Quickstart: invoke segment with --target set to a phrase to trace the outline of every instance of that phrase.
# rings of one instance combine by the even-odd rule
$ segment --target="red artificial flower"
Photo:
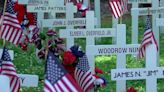
[[[126,92],[137,92],[137,90],[133,87],[129,87],[131,88],[128,88]]]
[[[95,73],[98,73],[103,74],[103,70],[99,69],[100,68],[95,68]]]
[[[71,51],[66,51],[65,53],[64,51],[63,60],[63,64],[65,65],[69,65],[73,64],[76,60],[76,58],[72,53]]]

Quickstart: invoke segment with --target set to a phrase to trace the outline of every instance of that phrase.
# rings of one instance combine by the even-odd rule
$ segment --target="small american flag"
[[[154,36],[154,32],[153,34],[151,27],[151,23],[150,16],[147,16],[146,22],[144,35],[139,49],[138,58],[143,58],[145,55],[146,47],[151,44],[155,44],[156,46],[157,52],[158,50],[158,45]]]
[[[18,44],[23,33],[23,32],[20,25],[18,20],[13,9],[14,2],[11,0],[7,0],[7,4],[6,9],[3,19],[3,24],[1,28],[2,28],[1,31],[2,31],[1,34],[2,32],[1,36],[2,38],[10,42],[12,42],[12,43],[17,45]]]
[[[88,60],[86,55],[84,55],[84,56],[79,58],[79,61],[76,67],[75,72],[75,78],[76,80],[84,91],[84,92],[88,92],[93,86],[94,82],[95,79],[91,73],[91,71],[89,65]]]
[[[120,18],[118,17],[122,16],[123,13],[122,10],[121,4],[119,0],[109,0],[109,6],[111,7],[112,13],[115,18]]]
[[[2,59],[1,57],[2,62],[1,67],[1,74],[4,75],[8,76],[10,79],[10,86],[11,92],[19,92],[20,88],[20,81],[18,76],[17,75],[15,67],[12,61],[7,48],[4,48],[3,50]]]
[[[120,17],[125,13],[127,12],[127,7],[128,1],[126,0],[109,0],[109,5],[112,11],[112,13],[115,18],[119,18]]]
[[[53,53],[49,51],[48,54],[46,65],[46,72],[44,86],[44,92],[82,92],[81,88],[77,85],[77,82],[76,84],[74,79],[73,81],[73,79],[64,68],[59,62],[60,62],[58,58],[57,57],[53,55]]]

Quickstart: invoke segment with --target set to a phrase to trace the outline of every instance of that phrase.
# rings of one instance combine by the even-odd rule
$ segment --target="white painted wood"
[[[155,45],[149,45],[146,49],[146,68],[148,68],[152,69],[157,67],[157,51]],[[156,89],[157,85],[157,79],[152,77],[148,78],[146,80],[146,92],[157,92],[157,87]]]
[[[156,18],[159,18],[159,14],[157,13],[153,14],[152,15],[152,28],[156,41],[158,45],[158,47],[160,47],[159,40],[160,42],[160,34],[159,27],[156,26]],[[157,9],[158,11],[158,8],[160,12],[158,13],[163,14],[164,12],[164,7],[159,7],[159,0],[152,0],[152,7],[155,11]],[[160,55],[159,57],[160,49],[161,48],[159,48],[157,54],[158,52],[157,57],[157,63],[156,61],[157,65],[158,67],[159,65],[159,61]]]
[[[21,86],[28,87],[38,87],[38,83],[39,79],[38,75],[22,74],[18,74],[18,76],[20,80]]]
[[[132,44],[137,44],[138,42],[138,15],[136,15],[136,14],[131,12],[132,20]],[[134,8],[138,8],[139,4],[138,6],[138,2],[133,2],[132,5],[132,10]]]
[[[94,11],[87,11],[86,20],[87,20],[86,23],[86,29],[94,29]],[[95,73],[94,69],[95,71],[95,59],[93,55],[88,56],[89,58],[88,57],[89,64],[93,74]],[[93,37],[86,37],[86,45],[94,45],[95,43],[95,41]]]
[[[101,8],[100,4],[100,0],[95,0],[94,3],[95,13],[95,17],[96,15],[97,21],[98,23],[96,27],[99,28],[101,28],[101,11],[99,10],[101,10],[100,6]]]
[[[164,26],[162,26],[159,28],[160,32],[160,33],[164,33]],[[160,7],[164,7],[164,0],[160,0]],[[160,17],[163,18],[164,18],[164,14],[160,14]]]
[[[156,26],[164,26],[164,18],[156,18]]]
[[[0,92],[11,92],[10,87],[10,82],[9,77],[8,77],[4,75],[0,75]]]
[[[125,45],[126,43],[126,25],[122,24],[118,25],[117,26],[117,36],[116,41],[117,45]],[[117,69],[122,68],[126,68],[126,55],[121,53],[119,54],[117,54],[117,60],[116,67]],[[122,80],[120,81],[116,81],[116,92],[125,92],[126,90],[126,81]]]
[[[119,19],[116,19],[113,15],[112,18],[112,28],[117,28],[118,20]],[[116,44],[116,38],[114,36],[112,39],[112,43],[115,44]]]
[[[77,8],[72,8],[73,7],[74,7],[73,3],[67,3],[66,6],[66,22],[68,20],[72,20],[74,17],[74,12],[75,10],[73,9],[76,9],[77,12]],[[74,40],[71,36],[71,38],[66,39],[67,44],[66,47],[68,49],[74,44]],[[66,29],[72,29],[75,27],[71,25],[66,25]]]
[[[41,20],[44,19],[44,13],[40,12],[37,12],[37,26],[40,28],[42,28],[42,24]]]

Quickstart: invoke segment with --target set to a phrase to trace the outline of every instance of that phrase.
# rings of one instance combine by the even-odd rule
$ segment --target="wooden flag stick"
[[[122,15],[120,18],[120,24],[122,24]]]
[[[3,13],[1,18],[0,27],[0,38],[2,38],[2,28],[4,20],[4,16],[6,9],[7,0],[4,1]],[[5,44],[5,40],[3,40],[3,47]]]

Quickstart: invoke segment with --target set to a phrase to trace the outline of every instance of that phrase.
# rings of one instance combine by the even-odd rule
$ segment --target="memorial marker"
[[[126,54],[136,54],[138,51],[139,46],[138,44],[126,45],[126,26],[123,24],[118,24],[115,33],[116,31],[116,35],[114,36],[116,39],[116,45],[87,45],[86,49],[86,53],[91,59],[91,57],[94,58],[95,55],[115,55],[113,54],[117,55],[117,61],[116,65],[117,69],[122,69],[126,68]],[[119,81],[119,79],[116,83],[116,92],[125,92],[126,90],[126,81],[123,80]],[[92,61],[92,62],[96,60],[93,59]]]
[[[157,78],[164,78],[164,68],[162,67],[157,67],[157,51],[155,46],[154,44],[152,45],[147,46],[146,51],[146,68],[140,68],[130,69],[132,68],[128,69],[112,69],[111,72],[111,79],[114,80],[133,80],[146,79],[146,92],[157,92]]]
[[[164,7],[159,7],[159,0],[153,0],[151,1],[152,3],[152,7],[144,8],[140,8],[136,9],[138,8],[133,8],[131,9],[132,21],[132,44],[137,44],[138,42],[138,18],[139,16],[148,15],[152,15],[152,30],[154,33],[155,38],[158,44],[159,47],[159,29],[156,25],[156,18],[159,18],[159,14],[162,13],[164,13],[163,8]],[[159,60],[159,53],[160,53],[158,50],[158,54],[157,56]],[[136,3],[134,7],[137,7],[138,3],[136,6]],[[159,66],[159,62],[157,62],[158,64]],[[158,59],[157,61],[159,61]]]
[[[152,15],[152,24],[153,22],[152,27],[153,32],[154,30],[155,37],[158,42],[156,43],[159,43],[159,31],[157,30],[160,30],[156,27],[155,26],[155,19],[159,17],[159,13],[164,13],[163,7],[161,8],[158,7],[159,3],[159,0],[154,0],[150,1],[152,2],[152,8],[148,7],[150,8],[137,8],[138,6],[138,2],[137,5],[133,5],[135,6],[131,9],[132,21],[132,44],[137,44],[138,42],[138,16],[148,15],[148,14]],[[147,3],[149,3],[148,1]]]

